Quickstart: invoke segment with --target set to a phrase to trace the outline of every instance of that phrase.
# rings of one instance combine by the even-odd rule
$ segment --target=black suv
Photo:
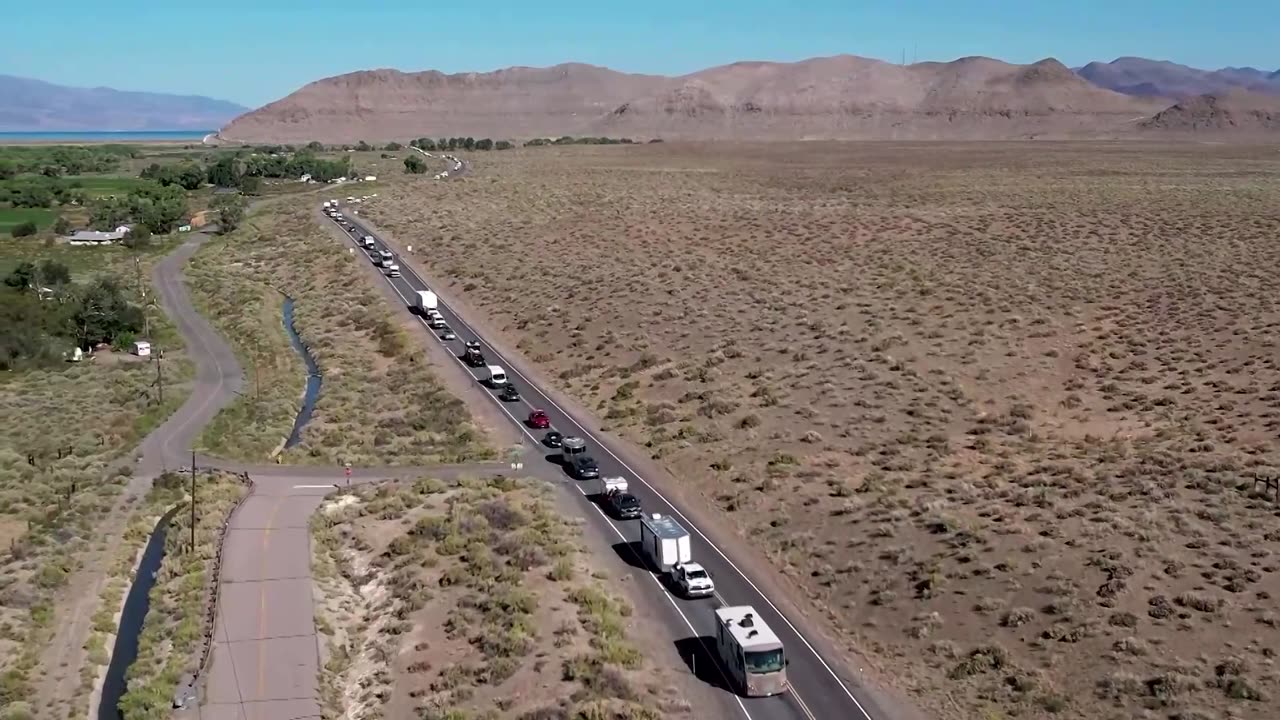
[[[512,383],[508,382],[502,386],[499,396],[500,400],[508,402],[515,402],[520,400],[520,395],[518,390]]]
[[[594,458],[584,455],[580,455],[572,459],[571,468],[574,476],[581,480],[595,479],[600,477],[600,473],[598,465]]]
[[[634,495],[627,493],[614,492],[605,497],[605,504],[607,508],[616,518],[625,520],[642,518],[642,511],[640,501]]]

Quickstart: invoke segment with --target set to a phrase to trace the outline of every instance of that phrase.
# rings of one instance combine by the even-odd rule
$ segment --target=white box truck
[[[642,554],[654,570],[663,573],[669,572],[674,566],[692,561],[690,534],[672,518],[657,513],[641,519],[640,545]]]
[[[437,310],[438,306],[438,297],[433,291],[416,291],[415,296],[415,302],[413,308],[419,314],[425,316],[429,315],[431,311]]]

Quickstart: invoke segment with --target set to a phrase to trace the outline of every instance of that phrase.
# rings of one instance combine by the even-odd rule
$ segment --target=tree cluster
[[[237,154],[225,155],[208,167],[208,181],[217,187],[239,187],[241,177],[298,179],[305,174],[318,182],[324,182],[352,175],[350,158],[329,159],[321,158],[310,152],[298,152],[290,154],[256,154],[242,157]]]
[[[238,194],[220,194],[213,199],[211,207],[217,214],[217,221],[222,232],[232,232],[240,226],[245,218],[248,208],[248,202],[244,197]]]
[[[547,138],[535,138],[525,142],[523,147],[534,147],[552,145],[601,145],[634,144],[635,141],[630,138],[586,137],[563,136],[555,139]]]
[[[471,137],[461,138],[455,137],[438,139],[426,138],[420,138],[410,141],[410,146],[419,148],[425,151],[450,151],[462,149],[466,151],[479,150],[483,151],[511,149],[514,145],[509,141],[503,140],[495,141],[489,138],[476,139]]]
[[[62,204],[77,203],[83,204],[87,199],[86,193],[78,186],[77,181],[62,178],[38,175],[23,175],[0,182],[0,204],[12,207],[47,208]]]
[[[187,215],[187,195],[181,187],[173,185],[165,186],[153,183],[146,183],[134,189],[124,197],[107,198],[95,205],[90,220],[90,227],[100,230],[109,230],[131,221],[144,226],[151,233],[167,233],[173,231]]]
[[[198,164],[191,162],[187,163],[163,165],[156,163],[151,164],[140,173],[141,178],[155,181],[164,186],[170,186],[175,185],[189,191],[198,189],[205,184],[208,172]]]
[[[87,284],[73,284],[68,267],[46,259],[40,263],[22,262],[6,277],[0,289],[0,371],[40,365],[60,360],[63,353],[76,346],[87,350],[100,342],[120,347],[130,344],[144,325],[143,311],[128,300],[126,290],[114,277],[102,276]]]
[[[54,177],[62,175],[74,175],[96,172],[108,172],[117,168],[123,158],[139,156],[138,147],[123,145],[75,146],[55,145],[34,145],[30,146],[13,146],[0,148],[0,180],[8,179],[25,173],[38,174]]]

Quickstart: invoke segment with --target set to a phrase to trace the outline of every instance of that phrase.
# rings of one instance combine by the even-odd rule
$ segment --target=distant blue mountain
[[[201,130],[220,127],[250,109],[231,102],[200,96],[185,96],[144,92],[123,91],[107,88],[76,88],[57,85],[34,79],[0,75],[0,132]]]
[[[1204,70],[1170,62],[1134,57],[1121,57],[1108,63],[1094,62],[1074,70],[1077,74],[1098,86],[1129,95],[1174,98],[1221,94],[1235,90],[1244,90],[1272,95],[1280,94],[1280,70],[1271,72],[1248,67]]]

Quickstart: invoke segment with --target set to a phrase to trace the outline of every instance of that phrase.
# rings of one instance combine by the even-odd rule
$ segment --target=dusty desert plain
[[[1275,147],[1210,144],[661,144],[639,146],[539,148],[473,155],[473,173],[454,183],[401,175],[361,211],[437,278],[564,391],[593,408],[605,427],[643,447],[753,547],[770,557],[810,610],[869,672],[943,718],[1268,718],[1280,693],[1280,506],[1254,485],[1275,466],[1280,405],[1275,278],[1280,276],[1280,154]]]

